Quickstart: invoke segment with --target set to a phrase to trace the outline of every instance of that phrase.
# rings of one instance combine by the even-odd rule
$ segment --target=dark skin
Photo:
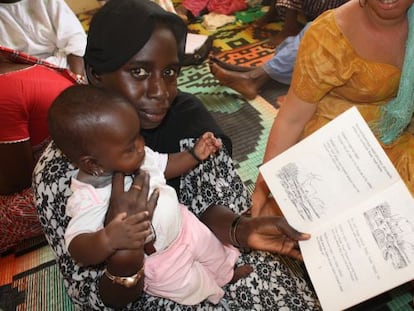
[[[232,66],[228,64],[220,62],[216,57],[210,56],[209,63],[210,71],[219,82],[220,84],[228,87],[240,93],[245,98],[250,100],[255,98],[260,91],[262,86],[268,81],[272,79],[264,70],[261,66],[255,67],[250,67]]]
[[[289,36],[294,36],[299,33],[301,27],[297,21],[298,11],[294,10],[295,9],[286,8],[285,16],[284,20],[283,27],[277,34],[270,37],[269,40],[270,44],[274,47],[276,47],[285,39]],[[272,0],[269,5],[269,9],[266,14],[254,23],[253,22],[253,27],[262,27],[271,22],[278,21],[280,17],[277,10],[275,5],[277,1]]]
[[[34,166],[34,161],[32,147],[28,141],[9,144],[0,144],[0,195],[4,195],[16,193],[30,187],[31,183],[31,176]]]
[[[115,173],[113,177],[112,191],[110,207],[106,217],[105,224],[121,213],[126,212],[128,216],[141,212],[145,212],[148,229],[148,235],[150,234],[149,225],[151,216],[158,200],[158,192],[154,190],[148,201],[149,185],[149,177],[147,173],[142,173],[135,176],[133,185],[138,185],[142,190],[138,191],[132,186],[129,191],[124,192],[124,175],[121,173]],[[121,250],[116,251],[107,261],[107,269],[112,275],[123,276],[129,276],[134,274],[143,266],[144,254],[143,243],[146,237],[142,237],[141,247],[135,249]],[[114,307],[121,307],[132,301],[137,299],[142,293],[144,283],[142,278],[133,288],[128,288],[114,283],[105,276],[102,276],[100,283],[100,293],[106,305]]]
[[[0,195],[5,195],[19,192],[31,186],[31,176],[35,164],[32,147],[29,140],[10,144],[0,144]],[[8,73],[30,67],[32,65],[22,64],[15,64],[10,61],[0,52],[0,74]]]
[[[67,55],[67,61],[69,69],[74,73],[77,74],[84,76],[85,75],[84,68],[84,64],[83,57],[72,54],[68,54],[70,55]]]
[[[87,66],[87,75],[91,84],[118,92],[130,100],[135,106],[139,114],[142,128],[149,129],[159,126],[177,93],[177,85],[178,61],[177,44],[172,32],[166,26],[158,25],[146,45],[125,64],[113,73],[98,74]],[[294,258],[301,258],[296,241],[309,239],[309,235],[300,233],[289,226],[284,218],[273,216],[265,217],[251,218],[243,217],[236,231],[236,235],[241,246],[259,250],[265,250],[288,255]],[[146,202],[146,196],[131,195],[131,191],[123,192],[123,175],[115,174],[113,181],[113,187],[110,206],[106,222],[110,221],[118,214],[124,212],[131,213],[138,204],[150,213],[156,204],[151,201]],[[205,223],[223,244],[230,244],[229,233],[231,223],[238,216],[225,206],[210,206],[201,216],[200,220]],[[142,280],[133,288],[128,289],[113,283],[103,276],[100,283],[100,293],[105,305],[116,307],[121,307],[139,298],[142,292]],[[108,269],[113,275],[128,276],[135,274],[142,265],[143,250],[134,250],[132,255],[126,251],[118,251],[108,260]],[[135,182],[148,189],[148,181],[139,175]],[[127,257],[136,259],[130,261]]]

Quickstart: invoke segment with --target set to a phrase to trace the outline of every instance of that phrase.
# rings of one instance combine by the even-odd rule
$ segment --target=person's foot
[[[234,272],[233,277],[229,283],[231,284],[237,282],[239,279],[247,277],[253,270],[253,268],[249,265],[241,265],[243,266],[236,267],[234,270]]]
[[[249,100],[254,99],[258,94],[260,88],[268,78],[267,74],[259,67],[254,67],[247,71],[243,71],[229,70],[222,67],[219,63],[214,61],[215,60],[211,58],[209,64],[211,72],[219,82],[220,84],[228,87],[238,92],[244,97]]]
[[[241,66],[235,65],[228,63],[222,61],[213,55],[209,55],[209,61],[217,64],[222,68],[232,71],[243,72],[251,71],[257,67],[245,66]]]

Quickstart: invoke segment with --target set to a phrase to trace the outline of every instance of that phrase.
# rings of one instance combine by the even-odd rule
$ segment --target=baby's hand
[[[222,146],[222,144],[221,139],[216,138],[213,133],[209,132],[206,132],[198,139],[194,147],[194,152],[196,155],[200,160],[205,160],[211,155],[217,152]]]
[[[105,232],[107,236],[109,244],[113,250],[126,249],[137,249],[143,247],[145,239],[151,234],[151,230],[148,211],[144,211],[132,215],[128,217],[126,213],[122,213],[117,215],[105,228]]]

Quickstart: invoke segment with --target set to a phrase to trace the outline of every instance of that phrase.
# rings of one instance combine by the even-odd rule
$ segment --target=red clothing
[[[199,16],[202,10],[206,9],[210,12],[214,12],[220,14],[228,15],[232,14],[237,11],[247,9],[247,4],[245,0],[183,0],[181,4],[195,16]]]
[[[47,117],[48,110],[54,100],[62,91],[76,82],[81,83],[77,76],[66,69],[57,67],[27,54],[0,46],[0,53],[14,63],[27,64],[32,66],[19,70],[6,73],[0,75],[0,143],[10,143],[30,140],[32,145],[34,157],[36,160],[48,140]],[[0,195],[0,253],[28,238],[40,235],[42,231],[34,202],[32,189],[28,188],[22,191],[8,195]]]
[[[59,95],[61,91],[72,85],[74,81],[58,73],[53,69],[40,65],[34,65],[25,69],[4,74],[0,74],[0,83],[1,87],[0,98],[0,124],[2,124],[0,131],[0,143],[22,141],[30,139],[32,146],[38,145],[48,137],[47,121],[47,112],[54,99]]]

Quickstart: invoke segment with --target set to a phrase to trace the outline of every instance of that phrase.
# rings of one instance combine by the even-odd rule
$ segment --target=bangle
[[[194,147],[188,149],[187,150],[194,159],[198,162],[202,162],[203,160],[198,157],[195,153]]]
[[[236,217],[232,222],[229,233],[229,238],[232,245],[238,248],[241,248],[241,245],[237,238],[236,232],[237,230],[237,228],[243,216],[241,215],[240,215]]]
[[[106,277],[112,281],[114,283],[119,284],[125,287],[130,288],[135,286],[138,282],[144,275],[144,267],[142,267],[137,273],[131,276],[127,277],[114,276],[106,269],[105,269],[104,273]]]

